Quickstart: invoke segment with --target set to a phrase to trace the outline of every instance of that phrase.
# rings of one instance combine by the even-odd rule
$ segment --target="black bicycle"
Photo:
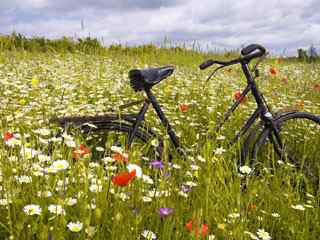
[[[223,61],[207,60],[199,66],[202,71],[213,65],[218,66],[209,77],[208,81],[218,70],[231,65],[240,64],[247,81],[247,86],[238,98],[225,114],[223,120],[216,126],[217,133],[247,95],[251,92],[257,104],[256,109],[230,143],[234,144],[243,136],[240,165],[249,164],[256,169],[260,167],[269,167],[276,168],[278,164],[289,164],[292,168],[303,170],[310,177],[316,177],[318,181],[320,157],[320,117],[310,113],[294,111],[278,113],[272,113],[265,99],[256,84],[255,79],[259,74],[257,66],[266,54],[265,48],[257,44],[252,44],[241,50],[241,57],[230,61]],[[139,104],[143,104],[138,114],[110,114],[99,116],[89,116],[65,117],[57,119],[61,126],[68,131],[77,129],[82,141],[92,150],[92,157],[95,161],[110,155],[112,146],[120,146],[125,151],[132,153],[143,153],[146,158],[161,159],[164,154],[163,139],[145,123],[145,117],[150,105],[154,108],[172,143],[179,153],[184,153],[183,148],[169,121],[166,117],[152,91],[152,87],[171,75],[174,71],[174,66],[166,66],[158,68],[141,69],[130,70],[129,75],[131,87],[136,91],[143,91],[147,94],[145,99],[121,106],[122,109]],[[255,58],[259,59],[252,71],[249,67],[249,63]],[[259,123],[255,124],[259,118]]]

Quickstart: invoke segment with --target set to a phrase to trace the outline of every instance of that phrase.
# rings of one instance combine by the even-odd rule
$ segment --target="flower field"
[[[222,70],[209,82],[204,81],[211,71],[200,71],[198,65],[207,58],[232,59],[221,55],[212,56],[189,52],[183,52],[152,50],[152,52],[108,52],[104,54],[58,53],[0,52],[0,119],[1,137],[0,144],[0,239],[211,239],[318,239],[320,235],[320,186],[305,186],[298,183],[302,173],[289,164],[282,163],[274,169],[265,168],[259,175],[253,174],[249,165],[238,166],[240,143],[230,147],[228,142],[254,110],[256,105],[252,96],[242,100],[240,107],[220,132],[216,133],[214,129],[229,105],[239,97],[240,91],[246,87],[246,82],[239,66]],[[143,94],[134,92],[129,85],[128,71],[133,68],[140,68],[170,64],[175,66],[174,74],[154,87],[153,91],[187,151],[187,160],[175,153],[171,163],[168,159],[151,159],[146,164],[139,153],[139,148],[130,153],[118,146],[105,146],[95,150],[103,152],[108,147],[111,154],[96,161],[90,161],[92,149],[83,142],[81,136],[66,133],[62,137],[54,137],[60,127],[49,119],[72,115],[94,115],[120,111],[117,106],[143,98]],[[260,76],[257,80],[258,85],[274,112],[294,109],[311,112],[320,115],[320,70],[318,62],[311,64],[279,59],[268,59],[260,66]],[[153,110],[149,110],[146,120],[155,132],[164,133]],[[163,138],[166,153],[172,148],[168,138]],[[139,110],[139,105],[123,110],[134,114]],[[54,141],[54,152],[48,145]],[[258,160],[263,162],[264,156]]]

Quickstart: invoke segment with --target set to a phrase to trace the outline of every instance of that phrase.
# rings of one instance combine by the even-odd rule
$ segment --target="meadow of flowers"
[[[252,97],[245,99],[231,120],[220,133],[214,133],[214,128],[226,109],[237,97],[246,84],[238,66],[220,72],[211,82],[204,82],[208,72],[201,72],[197,67],[207,56],[189,53],[176,55],[171,51],[155,52],[149,53],[87,55],[82,53],[50,53],[0,52],[0,125],[2,137],[0,144],[0,239],[211,239],[318,239],[320,235],[319,189],[312,191],[293,183],[298,174],[288,170],[292,166],[284,164],[275,171],[266,170],[258,176],[254,175],[249,165],[237,166],[239,146],[229,147],[228,140],[239,128],[255,107]],[[173,75],[154,88],[154,92],[183,143],[187,148],[187,160],[175,155],[171,163],[166,159],[155,159],[144,165],[138,153],[126,153],[119,146],[110,146],[110,156],[106,156],[99,161],[90,161],[92,149],[82,143],[80,137],[67,133],[60,138],[54,137],[60,128],[49,119],[69,115],[93,115],[107,113],[124,103],[142,98],[142,94],[134,92],[130,87],[127,75],[129,69],[163,65],[174,64],[176,69]],[[320,115],[320,65],[284,61],[280,59],[268,59],[261,67],[261,77],[257,79],[258,84],[274,111],[297,108]],[[154,112],[150,111],[147,117],[148,122],[155,131],[162,132]],[[54,151],[49,151],[49,142],[54,142]],[[165,137],[165,148],[170,148],[169,140]],[[136,112],[138,108],[133,106],[128,112]],[[210,139],[208,135],[216,135],[215,140]]]

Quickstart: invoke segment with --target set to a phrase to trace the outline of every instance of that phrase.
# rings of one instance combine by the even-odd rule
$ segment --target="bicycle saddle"
[[[138,69],[134,69],[129,71],[129,75],[130,83],[131,87],[136,91],[140,91],[145,89],[149,89],[153,86],[157,84],[172,74],[174,70],[173,66],[168,65],[168,66],[161,67],[157,68],[149,68],[140,70]]]

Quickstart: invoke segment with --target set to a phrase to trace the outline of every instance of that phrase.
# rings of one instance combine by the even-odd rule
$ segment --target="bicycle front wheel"
[[[266,168],[279,169],[284,166],[292,172],[299,174],[308,182],[319,187],[320,165],[320,117],[304,112],[295,112],[282,115],[275,120],[275,124],[280,131],[280,141],[276,137],[274,133],[268,127],[263,131],[258,139],[253,153],[254,165]]]

